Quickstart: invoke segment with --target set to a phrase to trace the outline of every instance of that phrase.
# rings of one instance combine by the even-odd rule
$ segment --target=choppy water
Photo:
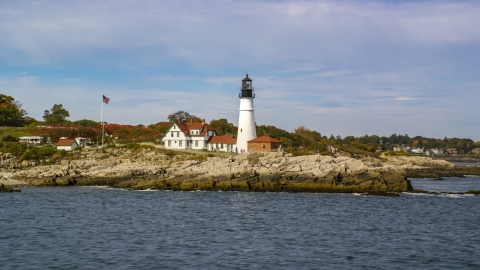
[[[0,193],[0,269],[374,269],[480,269],[480,197],[460,195],[429,195],[407,194],[395,198],[346,194],[304,194],[282,193],[131,191],[106,188],[74,187],[24,188],[21,193]],[[442,183],[453,188],[462,181],[474,181],[480,190],[480,178],[448,179],[442,182],[426,179],[412,181],[415,188],[427,184],[432,186]]]

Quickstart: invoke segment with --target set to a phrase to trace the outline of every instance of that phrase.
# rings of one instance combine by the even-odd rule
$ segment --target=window
[[[176,125],[173,125],[173,129],[177,128],[176,127]]]
[[[196,134],[199,134],[199,131],[196,131]]]
[[[256,145],[255,142],[252,146],[253,149],[256,149]]]
[[[174,132],[171,132],[171,137],[174,137]]]
[[[186,145],[188,148],[189,144],[189,140],[186,141]]]
[[[265,148],[265,144],[262,144],[262,148]]]
[[[168,140],[168,146],[171,146],[171,142],[172,141]]]
[[[179,141],[179,146],[182,146],[182,141]]]
[[[198,141],[195,141],[195,147],[198,147]]]
[[[221,143],[221,149],[225,148],[224,147],[223,143]]]
[[[177,137],[179,137],[179,132],[177,132]]]

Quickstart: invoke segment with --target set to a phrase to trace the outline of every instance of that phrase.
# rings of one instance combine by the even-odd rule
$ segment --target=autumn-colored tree
[[[13,97],[2,94],[0,94],[0,124],[10,126],[22,126],[26,115],[26,111],[22,109],[22,104],[14,99]]]

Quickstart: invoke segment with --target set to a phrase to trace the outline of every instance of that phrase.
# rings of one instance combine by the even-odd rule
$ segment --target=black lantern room
[[[241,94],[239,94],[239,98],[249,97],[254,98],[253,90],[252,81],[248,76],[248,73],[245,78],[242,81],[242,83]]]

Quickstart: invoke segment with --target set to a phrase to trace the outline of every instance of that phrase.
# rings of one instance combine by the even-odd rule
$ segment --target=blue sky
[[[90,119],[99,121],[102,92],[112,100],[104,108],[104,121],[128,124],[148,124],[165,121],[168,114],[182,109],[207,120],[226,118],[235,125],[238,121],[238,94],[241,82],[248,70],[255,89],[255,113],[257,124],[273,125],[291,131],[300,126],[319,131],[323,135],[390,135],[394,133],[432,137],[467,137],[480,141],[479,108],[478,103],[480,84],[480,4],[476,1],[235,1],[228,0],[191,1],[0,1],[0,92],[18,99],[31,117],[42,119],[43,111],[61,102],[71,115],[70,120]]]

